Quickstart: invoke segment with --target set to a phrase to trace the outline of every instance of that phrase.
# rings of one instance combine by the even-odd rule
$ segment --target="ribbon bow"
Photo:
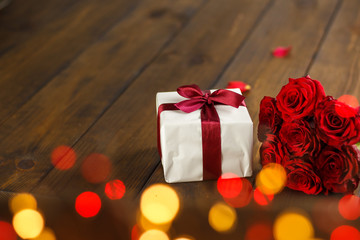
[[[209,91],[202,91],[197,85],[193,84],[194,85],[186,85],[178,88],[177,90],[178,94],[186,98],[190,98],[189,100],[185,100],[175,104],[177,108],[187,113],[189,113],[204,107],[205,106],[213,106],[214,104],[218,104],[229,105],[237,108],[242,105],[244,105],[243,100],[246,98],[241,95],[231,91],[222,89],[217,90],[212,93]]]
[[[160,126],[160,113],[165,110],[180,110],[186,113],[190,113],[201,108],[202,145],[203,159],[203,180],[212,179],[216,179],[221,176],[221,137],[220,120],[218,114],[214,105],[218,104],[227,105],[237,108],[240,106],[245,106],[244,101],[245,97],[232,91],[221,89],[217,90],[212,93],[208,90],[203,92],[197,85],[193,84],[194,85],[186,85],[178,88],[177,90],[178,94],[188,99],[175,104],[163,104],[159,106],[158,115],[158,148],[161,157],[160,136],[159,130]]]

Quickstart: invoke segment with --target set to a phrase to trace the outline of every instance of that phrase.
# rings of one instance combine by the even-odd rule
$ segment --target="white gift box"
[[[202,181],[203,179],[202,133],[200,113],[201,109],[190,113],[186,113],[180,110],[169,110],[161,112],[160,119],[160,140],[162,156],[162,162],[164,173],[165,181],[169,183],[179,182]],[[220,118],[221,136],[221,167],[222,173],[234,173],[240,177],[252,176],[252,157],[253,135],[253,124],[246,107],[242,106],[235,108],[231,106],[223,105],[214,105]],[[158,112],[160,104],[171,103],[176,103],[188,99],[181,96],[176,92],[163,92],[157,93],[156,100],[156,108]],[[241,94],[240,89],[227,89],[235,92]]]

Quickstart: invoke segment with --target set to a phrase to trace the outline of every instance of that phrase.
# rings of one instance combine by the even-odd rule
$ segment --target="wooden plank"
[[[74,58],[75,58],[91,45],[103,37],[103,36],[116,22],[120,21],[129,14],[139,1],[114,1],[110,0],[106,1],[90,0],[77,5],[69,11],[64,11],[62,16],[38,31],[31,32],[35,35],[26,40],[18,47],[3,54],[0,60],[0,101],[3,105],[0,109],[0,123],[6,119],[29,99],[51,79],[68,66]]]
[[[113,166],[111,178],[118,178],[124,181],[127,188],[127,195],[131,196],[140,190],[159,162],[156,146],[156,121],[154,105],[156,92],[174,90],[177,86],[193,82],[197,83],[203,88],[208,87],[221,72],[228,61],[253,27],[258,17],[262,15],[262,11],[267,8],[269,1],[251,0],[240,1],[236,0],[228,0],[226,4],[216,0],[212,0],[194,17],[190,23],[161,54],[139,77],[126,91],[106,113],[74,147],[80,159],[84,159],[87,155],[96,152],[104,154],[112,160]],[[56,188],[56,193],[67,192],[71,193],[72,189],[93,189],[101,192],[103,185],[93,185],[85,181],[79,172],[79,165],[70,171],[62,172],[52,170],[35,191],[40,192],[45,192]]]
[[[63,17],[65,13],[71,9],[84,3],[84,1],[58,0],[49,1],[41,0],[25,1],[27,0],[20,0],[16,1],[13,1],[5,8],[0,11],[0,57],[9,51],[17,47],[27,41],[36,33],[45,26],[50,24],[57,19]]]
[[[62,72],[0,127],[0,135],[4,144],[0,147],[2,156],[0,164],[1,189],[11,191],[29,191],[52,167],[50,160],[50,155],[53,149],[61,144],[73,145],[128,86],[131,82],[153,59],[158,53],[182,28],[204,1],[200,0],[195,1],[190,0],[174,3],[170,0],[145,0],[129,17],[115,26],[98,42],[77,58],[71,66]],[[162,8],[162,14],[153,14]],[[108,13],[103,9],[103,15]]]

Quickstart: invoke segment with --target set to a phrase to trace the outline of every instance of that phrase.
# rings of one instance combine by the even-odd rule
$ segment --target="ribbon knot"
[[[160,127],[160,113],[165,110],[176,110],[178,109],[184,112],[189,113],[201,109],[201,118],[203,163],[203,179],[216,179],[221,176],[221,137],[220,120],[215,107],[216,104],[228,105],[237,108],[240,106],[245,106],[244,99],[246,98],[241,95],[232,91],[221,89],[217,90],[212,93],[208,90],[203,92],[196,84],[179,87],[177,90],[178,94],[188,99],[182,101],[175,104],[171,103],[167,104],[163,104],[159,106],[158,117],[158,148],[161,157],[160,135],[159,131]]]
[[[210,104],[214,104],[213,103],[210,97],[210,93],[208,93],[206,92],[203,97],[206,101],[206,103],[210,105]]]

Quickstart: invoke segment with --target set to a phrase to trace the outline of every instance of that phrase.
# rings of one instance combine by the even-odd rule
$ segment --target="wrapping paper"
[[[202,181],[203,177],[202,139],[201,128],[200,109],[190,113],[185,113],[180,110],[162,111],[160,118],[160,135],[162,154],[162,162],[164,173],[165,181],[169,183],[179,182]],[[253,134],[253,124],[246,107],[242,106],[238,108],[222,105],[214,105],[217,111],[220,119],[221,133],[221,139],[222,173],[231,172],[236,174],[241,177],[251,176],[252,172],[252,156]],[[157,93],[156,100],[156,110],[161,104],[168,103],[176,103],[187,99],[174,92]],[[227,89],[236,92],[240,94],[240,89]]]

